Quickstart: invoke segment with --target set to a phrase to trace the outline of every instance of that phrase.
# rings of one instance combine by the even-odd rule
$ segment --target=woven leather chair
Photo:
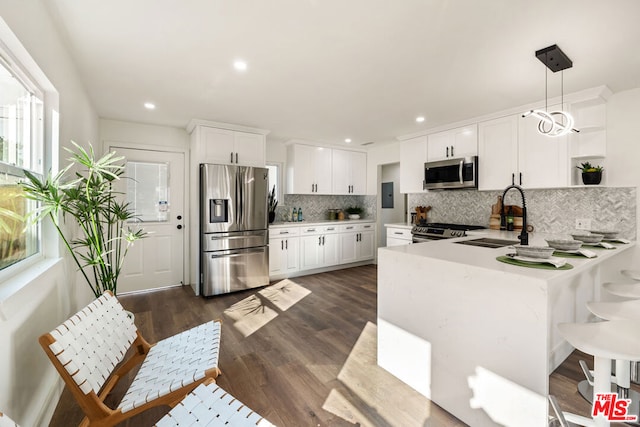
[[[213,427],[217,426],[232,427],[275,427],[274,425],[247,407],[241,402],[221,388],[211,380],[200,385],[190,393],[164,417],[156,423],[156,427]]]
[[[19,427],[19,425],[12,420],[7,416],[0,412],[0,427]]]
[[[221,321],[211,321],[151,345],[144,339],[115,296],[108,291],[51,332],[40,337],[39,342],[86,415],[81,426],[111,426],[155,406],[167,405],[173,407],[198,385],[208,379],[215,379],[220,373],[218,362],[221,327]],[[140,368],[124,397],[118,406],[112,409],[105,404],[104,400],[122,376],[140,363]],[[130,348],[133,354],[125,359]]]

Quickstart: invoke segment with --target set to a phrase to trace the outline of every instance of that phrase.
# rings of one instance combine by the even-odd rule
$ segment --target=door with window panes
[[[127,201],[135,214],[136,220],[130,226],[143,228],[148,236],[135,242],[128,252],[118,284],[118,292],[138,291],[182,284],[184,279],[185,251],[184,237],[185,233],[184,188],[184,153],[134,149],[111,146],[109,151],[115,151],[117,155],[125,157],[124,179],[119,180],[120,191],[124,193]]]

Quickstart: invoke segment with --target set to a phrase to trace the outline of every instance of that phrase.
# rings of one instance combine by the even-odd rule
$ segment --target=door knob
[[[177,229],[179,229],[179,230],[183,228],[183,227],[180,223],[178,226],[177,224]]]
[[[181,220],[182,218],[181,214],[180,216],[179,214],[177,217],[177,220]]]

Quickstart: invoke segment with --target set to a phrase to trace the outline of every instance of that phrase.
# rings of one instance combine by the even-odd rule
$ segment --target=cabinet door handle
[[[520,171],[519,176],[519,185],[522,186],[522,174]]]
[[[449,155],[449,148],[447,145],[446,150],[446,156],[448,159]]]
[[[236,151],[235,156],[235,161],[237,165],[238,162],[238,154]]]
[[[322,244],[324,247],[325,243],[325,236],[322,236]]]
[[[349,226],[345,228],[348,230],[353,229],[353,226]]]
[[[322,241],[322,239],[320,235],[319,237],[319,247],[321,245]]]
[[[284,248],[284,241],[281,241],[281,250],[285,249]]]
[[[233,152],[231,152],[230,155],[230,163],[233,163]]]
[[[403,235],[403,232],[394,232],[394,234],[399,235]]]
[[[332,231],[336,229],[334,227],[330,227],[326,229],[328,230],[326,231]]]
[[[453,158],[454,154],[454,146],[451,146],[451,155]]]
[[[287,231],[281,231],[278,233],[282,235],[283,234],[289,234],[289,232]]]
[[[512,185],[516,184],[515,183],[515,173],[512,173]]]
[[[289,250],[288,249],[288,240],[289,239],[285,240],[285,249]]]

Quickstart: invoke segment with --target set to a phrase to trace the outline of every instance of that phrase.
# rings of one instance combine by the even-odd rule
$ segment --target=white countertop
[[[413,228],[414,224],[410,223],[402,222],[404,223],[392,223],[384,224],[385,227],[394,228],[411,229]]]
[[[299,222],[288,221],[286,222],[276,222],[269,224],[269,228],[281,228],[285,227],[306,226],[322,225],[331,224],[347,224],[368,223],[372,223],[376,221],[373,219],[365,219],[352,220],[348,219],[342,220],[333,220],[311,221],[306,221],[306,220]]]
[[[568,270],[551,270],[522,267],[508,264],[497,261],[496,257],[515,252],[507,247],[497,248],[489,248],[458,244],[454,242],[486,237],[516,241],[520,231],[485,230],[467,231],[468,237],[439,240],[409,245],[387,247],[379,249],[405,253],[410,255],[486,269],[546,280],[562,279],[582,271],[604,260],[635,246],[635,241],[629,244],[613,243],[617,249],[610,249],[585,247],[598,253],[598,257],[594,258],[565,258],[575,268]],[[536,246],[548,246],[545,239],[553,236],[544,233],[534,232],[529,234],[529,245]]]

